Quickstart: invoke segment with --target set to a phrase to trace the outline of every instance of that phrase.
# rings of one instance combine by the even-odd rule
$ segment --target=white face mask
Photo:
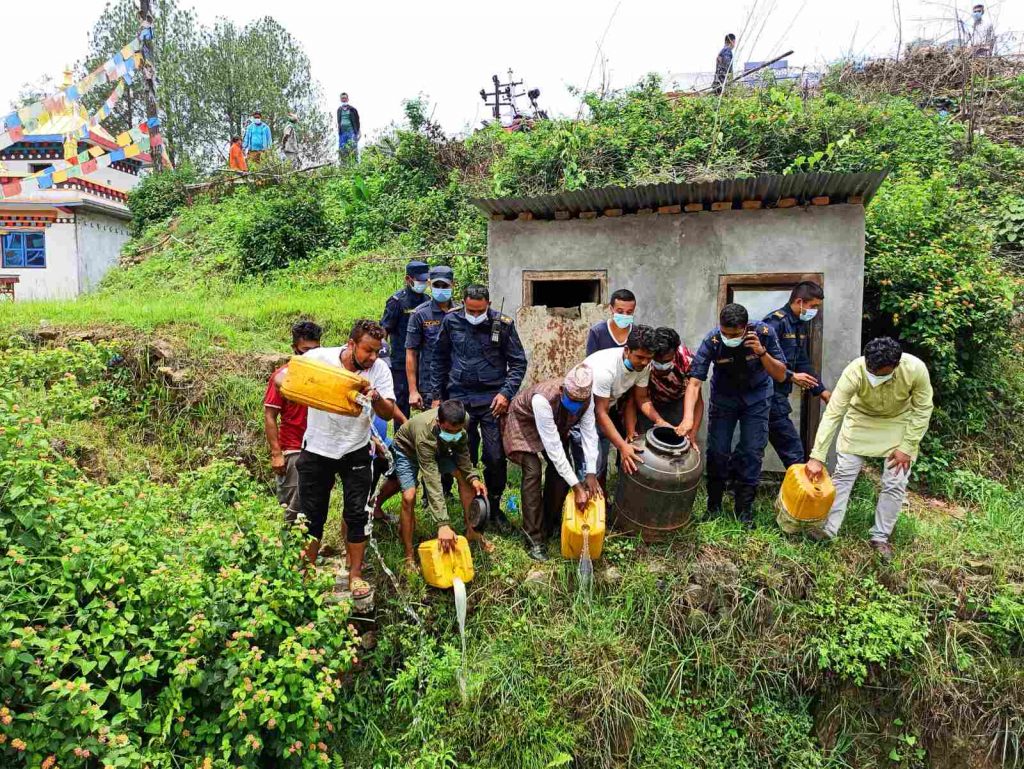
[[[465,314],[466,319],[470,324],[475,326],[483,323],[487,319],[487,315],[486,311],[479,315],[472,315],[467,312]]]
[[[877,387],[893,378],[893,374],[892,373],[885,375],[876,375],[867,370],[866,372],[867,378],[872,387]]]
[[[734,338],[729,338],[722,335],[722,341],[725,346],[731,348],[735,348],[741,345],[744,341],[744,337],[742,336]]]

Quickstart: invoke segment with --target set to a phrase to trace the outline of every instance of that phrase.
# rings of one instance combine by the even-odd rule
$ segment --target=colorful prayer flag
[[[21,193],[22,187],[20,180],[15,180],[6,184],[2,185],[2,192],[5,197],[11,197],[19,195]]]

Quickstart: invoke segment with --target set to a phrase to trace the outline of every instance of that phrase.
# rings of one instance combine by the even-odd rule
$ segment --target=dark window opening
[[[545,306],[551,308],[576,308],[585,303],[601,303],[601,285],[600,280],[534,280],[532,287],[533,295],[531,305],[536,306]]]
[[[29,163],[29,170],[31,174],[34,174],[42,172],[53,167],[53,163]]]

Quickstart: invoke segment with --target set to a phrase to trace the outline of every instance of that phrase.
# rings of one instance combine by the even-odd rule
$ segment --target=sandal
[[[421,575],[422,572],[418,563],[414,558],[406,558],[404,562],[404,570],[408,573],[414,575]]]
[[[373,592],[372,586],[365,580],[361,578],[354,578],[350,580],[350,589],[353,600],[363,600],[372,596]]]
[[[484,553],[491,554],[495,552],[495,545],[481,534],[478,533],[473,537],[469,541],[477,543]]]

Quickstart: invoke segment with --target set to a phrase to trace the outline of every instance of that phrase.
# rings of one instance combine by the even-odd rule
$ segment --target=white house
[[[86,175],[55,183],[48,189],[36,189],[0,200],[0,295],[20,300],[72,298],[95,287],[119,257],[121,248],[128,238],[127,193],[139,183],[142,169],[150,166],[150,155],[142,154],[119,160]],[[87,111],[79,104],[71,104],[61,113],[53,114],[50,119],[25,131],[22,140],[0,151],[0,185],[40,172],[66,156],[65,142],[90,122]],[[98,124],[89,129],[88,138],[78,138],[76,153],[98,146],[112,152],[120,149],[114,137]],[[65,87],[71,84],[71,72],[65,72]]]

